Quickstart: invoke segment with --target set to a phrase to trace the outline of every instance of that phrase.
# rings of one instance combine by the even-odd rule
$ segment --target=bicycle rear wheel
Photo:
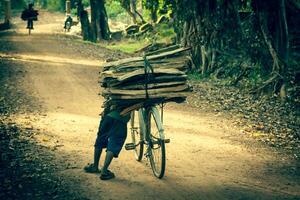
[[[135,157],[137,161],[141,161],[143,155],[143,151],[144,147],[142,131],[141,127],[141,123],[138,114],[137,116],[138,112],[136,111],[132,111],[131,116],[131,135],[132,143],[134,144],[135,148],[134,147]]]
[[[160,118],[158,110],[154,107],[148,111],[147,114],[147,124],[146,126],[149,132],[149,140],[151,151],[149,155],[149,158],[151,166],[153,173],[157,178],[161,178],[164,176],[166,163],[166,158],[165,141],[160,132],[164,131],[163,130],[162,127],[161,118]]]

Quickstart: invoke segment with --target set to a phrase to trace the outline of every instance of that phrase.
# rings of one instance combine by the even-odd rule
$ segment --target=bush
[[[109,19],[112,20],[121,22],[126,23],[129,21],[130,21],[130,19],[128,20],[129,17],[127,13],[121,5],[119,1],[111,0],[112,1],[107,1],[105,5],[106,7],[107,14]]]
[[[82,0],[82,3],[85,8],[90,6],[90,1],[88,0]]]

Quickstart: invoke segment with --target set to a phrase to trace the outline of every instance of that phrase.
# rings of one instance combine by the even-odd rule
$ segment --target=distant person
[[[69,14],[67,18],[65,21],[64,27],[65,31],[68,31],[69,32],[73,23],[73,20],[71,16]]]
[[[33,29],[33,21],[37,21],[38,20],[37,16],[39,15],[37,10],[34,10],[34,5],[35,4],[32,3],[28,4],[28,8],[23,11],[21,16],[22,20],[27,21],[27,26],[26,28],[30,30]]]

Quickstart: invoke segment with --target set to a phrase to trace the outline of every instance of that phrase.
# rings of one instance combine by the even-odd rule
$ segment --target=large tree
[[[290,66],[290,60],[295,58],[290,56],[293,49],[298,49],[295,47],[291,48],[291,42],[297,43],[299,36],[299,31],[297,36],[291,35],[290,32],[295,32],[296,27],[299,27],[299,3],[295,0],[275,0],[270,3],[269,1],[251,0],[164,0],[165,3],[172,5],[175,19],[176,31],[180,40],[182,45],[188,46],[192,46],[192,56],[197,70],[203,74],[218,73],[225,70],[233,71],[235,67],[239,69],[237,81],[233,81],[237,83],[247,70],[254,70],[244,65],[252,65],[260,66],[259,70],[265,78],[267,80],[261,84],[256,91],[269,88],[274,92],[285,94],[285,88],[287,83],[296,78],[297,74],[296,65]]]
[[[92,35],[93,39],[100,40],[102,39],[107,40],[110,38],[110,32],[108,23],[108,19],[106,10],[105,5],[105,1],[103,0],[90,0],[91,12],[91,27]]]
[[[87,11],[85,10],[81,0],[77,0],[77,13],[79,17],[81,24],[82,28],[82,32],[84,40],[88,40],[94,42],[98,40],[98,41],[103,39],[107,41],[110,37],[110,32],[108,23],[108,19],[105,6],[105,1],[103,0],[90,0],[91,12],[91,22],[89,22],[88,15]]]
[[[95,39],[92,34],[90,25],[88,17],[88,13],[84,8],[83,3],[82,5],[82,0],[77,0],[77,14],[81,24],[81,29],[82,35],[84,40],[94,41]]]

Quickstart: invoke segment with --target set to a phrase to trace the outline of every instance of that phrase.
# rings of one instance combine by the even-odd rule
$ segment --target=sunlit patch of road
[[[63,64],[61,65],[68,64],[72,64],[90,66],[100,66],[103,62],[104,61],[86,60],[81,59],[75,58],[77,59],[61,57],[45,55],[39,55],[19,54],[8,54],[0,53],[0,59],[5,59],[21,61],[26,62],[46,62],[50,64]]]

